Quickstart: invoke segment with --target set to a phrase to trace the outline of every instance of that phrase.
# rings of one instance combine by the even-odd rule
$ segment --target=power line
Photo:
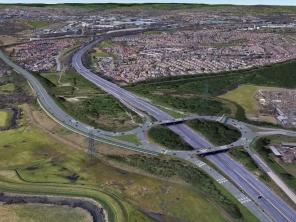
[[[88,151],[87,151],[89,155],[93,156],[91,157],[96,157],[96,149],[94,137],[92,130],[93,129],[90,129],[88,135]]]

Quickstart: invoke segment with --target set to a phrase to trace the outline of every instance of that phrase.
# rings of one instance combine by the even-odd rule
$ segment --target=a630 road
[[[221,153],[205,157],[214,164],[256,203],[272,220],[277,222],[296,221],[296,212],[292,209],[278,196],[271,191],[266,185],[259,181],[258,181],[256,177],[246,170],[243,166],[232,159],[226,153]],[[72,65],[78,73],[108,93],[114,96],[125,104],[127,104],[152,116],[159,121],[171,120],[174,118],[146,101],[135,95],[104,79],[93,73],[84,66],[82,62],[82,56],[96,44],[106,38],[111,37],[107,35],[102,35],[100,38],[81,48],[75,53],[72,59]],[[184,124],[179,124],[175,126],[168,126],[169,128],[180,136],[195,149],[199,149],[214,146],[207,141],[206,141]]]

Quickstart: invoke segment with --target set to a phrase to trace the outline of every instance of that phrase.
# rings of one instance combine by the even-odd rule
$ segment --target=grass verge
[[[129,142],[136,144],[140,144],[140,142],[137,136],[138,135],[132,134],[128,135],[124,135],[116,136],[112,137],[119,140],[121,140]]]
[[[154,142],[166,147],[169,149],[174,150],[192,150],[192,147],[190,146],[185,142],[176,134],[166,127],[162,126],[155,126],[157,127],[152,127],[152,128],[148,130],[148,134],[149,138],[153,140]]]

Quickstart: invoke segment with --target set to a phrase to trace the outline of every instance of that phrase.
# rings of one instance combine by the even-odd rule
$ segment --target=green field
[[[245,85],[240,85],[239,87],[224,94],[218,97],[220,98],[228,100],[237,104],[243,108],[245,112],[248,117],[258,117],[260,108],[259,102],[257,101],[255,97],[259,90],[266,90],[270,91],[275,90],[282,90],[282,88],[268,87],[264,86],[260,86],[244,84]]]
[[[32,204],[10,204],[8,205],[0,205],[0,222],[41,222],[39,221],[48,222],[54,222],[58,221],[69,222],[89,222],[90,216],[87,212],[79,208],[73,208],[65,206],[44,205]]]
[[[77,119],[94,127],[112,131],[122,131],[135,128],[142,121],[140,117],[125,107],[117,100],[105,93],[76,73],[70,70],[62,74],[61,78],[58,76],[62,73],[44,73],[35,76],[40,80],[60,106],[68,113]]]
[[[218,146],[229,144],[236,141],[241,137],[241,133],[233,127],[222,124],[217,122],[200,120],[192,120],[187,122],[188,125],[192,128],[200,133],[212,143]]]
[[[6,83],[8,84],[1,85],[0,88],[0,92],[5,92],[3,93],[7,92],[11,92],[15,91],[15,85],[12,83]]]
[[[241,85],[239,87],[220,96],[222,98],[229,100],[238,104],[242,107],[243,107],[246,113],[255,115],[256,114],[257,114],[259,108],[258,103],[255,98],[256,93],[257,93],[260,88],[259,86],[251,85]]]
[[[173,150],[192,150],[192,147],[190,146],[185,142],[176,134],[166,127],[164,126],[157,126],[150,129],[149,128],[148,134],[149,138],[154,142],[167,148]]]

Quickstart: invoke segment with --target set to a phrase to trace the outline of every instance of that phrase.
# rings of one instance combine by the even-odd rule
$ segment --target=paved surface
[[[296,212],[292,209],[276,195],[264,184],[256,179],[257,178],[246,170],[243,166],[239,164],[224,153],[208,156],[206,158],[214,164],[238,186],[268,215],[275,221],[296,221]],[[100,41],[104,39],[104,35],[102,37],[77,51],[74,55],[72,61],[72,65],[78,73],[108,93],[125,103],[152,116],[157,120],[162,122],[165,121],[169,121],[173,119],[171,116],[144,100],[112,83],[102,78],[88,70],[82,63],[82,56],[96,44]],[[170,125],[169,128],[176,133],[195,149],[197,150],[214,146],[196,134],[194,131],[184,124],[179,124],[177,125]]]
[[[191,152],[177,152],[175,153],[168,153],[168,155],[173,155],[193,163],[204,170],[226,189],[262,221],[296,221],[296,215],[294,210],[293,210],[277,196],[270,191],[269,188],[259,181],[241,165],[234,161],[227,155],[223,153],[206,157],[215,165],[247,195],[245,195],[235,187],[225,178],[206,164],[194,157]],[[12,67],[19,73],[23,75],[30,83],[32,87],[37,93],[40,104],[49,115],[61,124],[73,131],[87,136],[90,131],[92,131],[95,139],[118,146],[151,154],[158,154],[164,151],[156,146],[146,146],[144,147],[125,142],[115,140],[105,135],[103,131],[91,128],[87,125],[79,122],[75,120],[58,107],[39,82],[29,73],[9,60],[1,51],[0,56],[6,63]],[[174,119],[166,113],[160,110],[148,102],[119,87],[118,86],[99,77],[85,68],[82,64],[81,59],[82,55],[90,49],[99,41],[105,38],[101,38],[77,51],[73,57],[72,64],[77,71],[87,79],[118,99],[124,104],[139,111],[145,112],[159,121],[169,121]],[[196,150],[200,150],[214,146],[184,124],[168,126],[169,128],[179,135]]]

